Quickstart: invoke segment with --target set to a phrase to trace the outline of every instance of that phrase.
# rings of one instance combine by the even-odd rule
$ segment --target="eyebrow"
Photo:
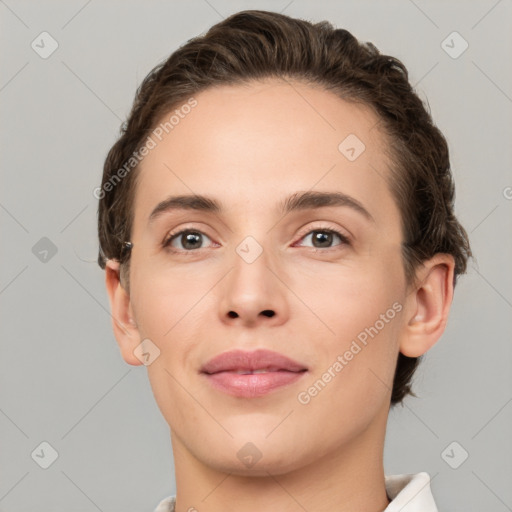
[[[297,192],[282,200],[277,206],[278,213],[285,215],[291,212],[328,207],[348,207],[361,214],[368,220],[375,222],[374,218],[364,207],[359,201],[352,197],[340,192],[304,191],[306,192]],[[215,199],[207,196],[193,194],[187,195],[171,196],[162,201],[154,208],[149,217],[148,222],[149,224],[165,213],[177,210],[192,210],[218,214],[222,213],[224,209],[221,203]]]

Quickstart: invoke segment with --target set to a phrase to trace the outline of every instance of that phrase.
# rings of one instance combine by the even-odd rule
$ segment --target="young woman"
[[[437,511],[427,474],[384,475],[383,450],[388,411],[411,392],[411,379],[420,358],[440,339],[447,321],[457,276],[465,272],[470,250],[466,233],[453,214],[454,190],[446,141],[412,89],[403,63],[325,22],[315,24],[267,11],[242,11],[226,19],[201,36],[187,42],[147,76],[137,92],[131,114],[106,159],[99,196],[99,265],[105,269],[115,335],[126,363],[146,366],[157,404],[170,427],[176,478],[176,494],[160,502],[157,512],[366,511]]]

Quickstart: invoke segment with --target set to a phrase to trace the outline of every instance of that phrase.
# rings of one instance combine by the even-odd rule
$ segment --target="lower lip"
[[[250,374],[239,374],[231,372],[221,372],[213,374],[204,374],[212,386],[221,391],[234,396],[247,398],[251,398],[265,395],[277,389],[295,382],[301,378],[306,372],[277,371],[273,372]]]

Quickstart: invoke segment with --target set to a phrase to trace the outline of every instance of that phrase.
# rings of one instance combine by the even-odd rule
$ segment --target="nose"
[[[259,325],[276,326],[285,322],[289,316],[288,295],[291,291],[285,286],[286,278],[285,273],[278,263],[278,259],[272,256],[269,251],[259,245],[259,249],[250,243],[240,244],[232,261],[233,265],[232,269],[224,280],[221,296],[219,313],[223,322],[227,324],[251,327]],[[257,248],[259,255],[254,254]]]

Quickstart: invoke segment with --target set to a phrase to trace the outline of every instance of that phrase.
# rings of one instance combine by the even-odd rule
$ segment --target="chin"
[[[297,455],[296,453],[292,454],[268,454],[264,456],[257,462],[253,465],[247,465],[240,461],[232,458],[228,459],[223,458],[220,460],[211,458],[207,461],[202,461],[208,466],[218,471],[242,477],[267,477],[270,475],[279,475],[288,473],[305,465],[295,458],[291,459],[292,455]]]
[[[308,452],[307,447],[301,446],[307,450],[299,451],[300,444],[288,437],[288,442],[285,442],[285,438],[276,435],[275,439],[265,439],[266,433],[258,437],[253,435],[254,442],[250,441],[251,435],[243,436],[243,441],[237,436],[224,443],[215,445],[209,443],[199,446],[195,454],[196,458],[209,467],[218,471],[239,476],[264,477],[285,474],[303,467],[312,462],[316,458],[314,447]],[[208,445],[208,452],[203,448]]]

